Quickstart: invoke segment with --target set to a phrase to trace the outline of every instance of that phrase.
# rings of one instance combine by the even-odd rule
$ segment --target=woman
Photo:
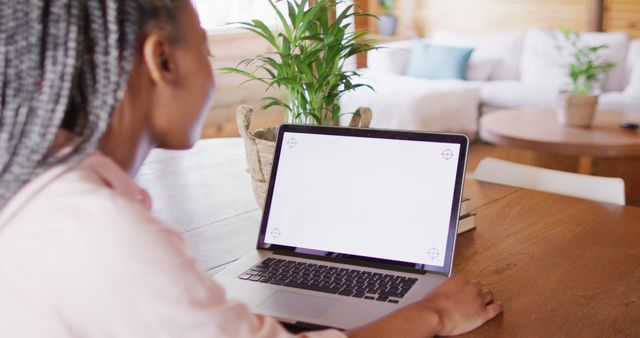
[[[222,289],[199,271],[177,233],[150,215],[150,197],[130,180],[151,148],[186,149],[197,141],[205,112],[210,104],[214,83],[207,55],[207,40],[189,0],[62,0],[28,1],[1,0],[0,7],[0,92],[1,98],[0,153],[0,332],[7,337],[289,337],[275,319],[252,315],[244,305],[227,300]],[[451,335],[469,331],[501,312],[501,305],[492,302],[491,292],[461,276],[455,276],[423,300],[367,326],[345,333],[332,330],[304,334],[309,337],[366,337]]]

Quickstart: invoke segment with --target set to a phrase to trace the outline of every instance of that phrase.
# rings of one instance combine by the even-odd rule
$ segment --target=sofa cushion
[[[620,92],[611,92],[600,95],[598,102],[598,110],[618,111],[630,113],[640,114],[640,96],[630,95]]]
[[[627,71],[626,73],[630,76],[627,80],[627,85],[625,91],[625,95],[640,96],[640,39],[636,39],[631,41],[629,45],[629,49],[627,59]]]
[[[410,40],[404,40],[395,42],[378,45],[376,49],[367,52],[367,68],[376,73],[385,74],[404,75],[406,71],[406,67],[410,57],[414,41]]]
[[[414,77],[372,73],[364,69],[362,77],[357,81],[371,85],[375,88],[375,92],[365,88],[360,88],[355,91],[347,93],[341,98],[342,124],[346,124],[351,117],[347,114],[362,106],[371,107],[373,115],[370,127],[431,131],[462,132],[474,140],[478,126],[479,83],[456,80],[427,80]]]
[[[483,113],[505,108],[538,107],[555,107],[557,99],[558,93],[555,91],[545,87],[539,87],[528,85],[518,81],[495,81],[483,83],[480,95]],[[599,96],[598,105],[598,109],[602,110],[619,111],[640,114],[640,96],[635,96],[620,92],[608,92]]]
[[[567,68],[571,58],[563,54],[556,46],[564,40],[560,31],[555,31],[533,28],[528,30],[524,42],[521,67],[522,75],[522,80],[526,85],[552,87],[556,90],[568,87],[570,83]],[[608,33],[587,32],[581,34],[583,43],[590,46],[604,44],[608,44],[608,48],[602,50],[601,55],[603,59],[615,63],[617,66],[607,74],[601,86],[604,91],[619,91],[624,89],[625,83],[626,57],[628,37],[625,33],[616,32]]]
[[[640,98],[640,59],[638,59],[636,63],[635,69],[633,71],[630,75],[629,83],[628,84],[624,92],[627,95],[635,96],[639,96]]]
[[[481,91],[481,101],[482,105],[490,106],[496,108],[540,107],[554,107],[558,93],[554,88],[539,86],[527,85],[519,81],[491,81],[483,84]]]
[[[518,80],[520,77],[520,65],[521,51],[524,38],[524,32],[511,32],[487,35],[463,33],[441,30],[443,31],[437,31],[431,36],[430,41],[437,44],[462,47],[475,48],[471,56],[467,76],[467,80],[477,81],[498,80]]]
[[[446,46],[441,46],[416,40],[407,66],[406,75],[433,80],[444,79],[457,79],[464,80],[470,55],[474,49]]]

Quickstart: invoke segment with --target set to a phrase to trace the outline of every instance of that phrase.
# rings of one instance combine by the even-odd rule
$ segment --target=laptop
[[[366,324],[420,299],[447,279],[451,273],[468,147],[468,139],[465,135],[301,125],[282,125],[279,129],[271,175],[256,248],[213,277],[226,289],[229,298],[246,303],[254,313],[275,317],[284,323],[293,323],[300,327],[350,329]]]

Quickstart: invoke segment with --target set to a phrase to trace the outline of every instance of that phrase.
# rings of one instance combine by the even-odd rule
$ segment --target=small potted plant
[[[379,0],[379,3],[383,10],[383,14],[378,18],[378,31],[380,35],[386,36],[390,36],[394,35],[396,30],[397,24],[397,17],[391,13],[394,5],[394,0]]]
[[[586,46],[581,43],[581,38],[580,33],[569,31],[563,31],[564,44],[560,45],[559,48],[568,55],[571,60],[568,67],[568,75],[571,81],[570,89],[561,92],[558,99],[557,112],[557,116],[560,123],[570,126],[581,127],[591,127],[594,118],[598,101],[599,91],[597,85],[605,74],[615,67],[614,63],[603,60],[600,54],[601,50],[608,48],[607,45]]]
[[[258,35],[269,43],[274,52],[244,60],[236,67],[220,68],[224,72],[242,75],[249,81],[257,81],[262,83],[269,89],[274,88],[285,90],[287,99],[271,96],[262,97],[265,104],[260,108],[265,110],[273,106],[283,107],[286,112],[286,122],[302,124],[337,125],[342,114],[340,108],[340,99],[345,93],[367,85],[352,81],[359,76],[358,72],[345,69],[345,61],[358,53],[367,52],[373,48],[372,41],[365,39],[367,32],[356,33],[352,29],[352,17],[372,15],[359,12],[354,4],[345,4],[344,9],[337,13],[334,20],[330,14],[342,0],[318,0],[312,5],[306,0],[287,0],[287,12],[280,10],[273,0],[268,0],[282,26],[272,30],[264,22],[257,20],[237,24],[243,29]],[[248,106],[240,106],[236,115],[239,132],[245,141],[245,145],[249,171],[252,177],[254,191],[258,205],[263,206],[271,170],[277,132],[277,126],[251,131],[249,129],[253,116],[253,108]],[[353,114],[350,126],[368,127],[371,116],[369,109],[360,109]]]

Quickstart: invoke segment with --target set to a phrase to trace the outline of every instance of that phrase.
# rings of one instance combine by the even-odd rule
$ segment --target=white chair
[[[625,195],[624,180],[620,178],[601,177],[572,173],[520,164],[489,157],[481,160],[474,173],[469,177],[482,181],[537,190],[618,205],[625,205]]]

